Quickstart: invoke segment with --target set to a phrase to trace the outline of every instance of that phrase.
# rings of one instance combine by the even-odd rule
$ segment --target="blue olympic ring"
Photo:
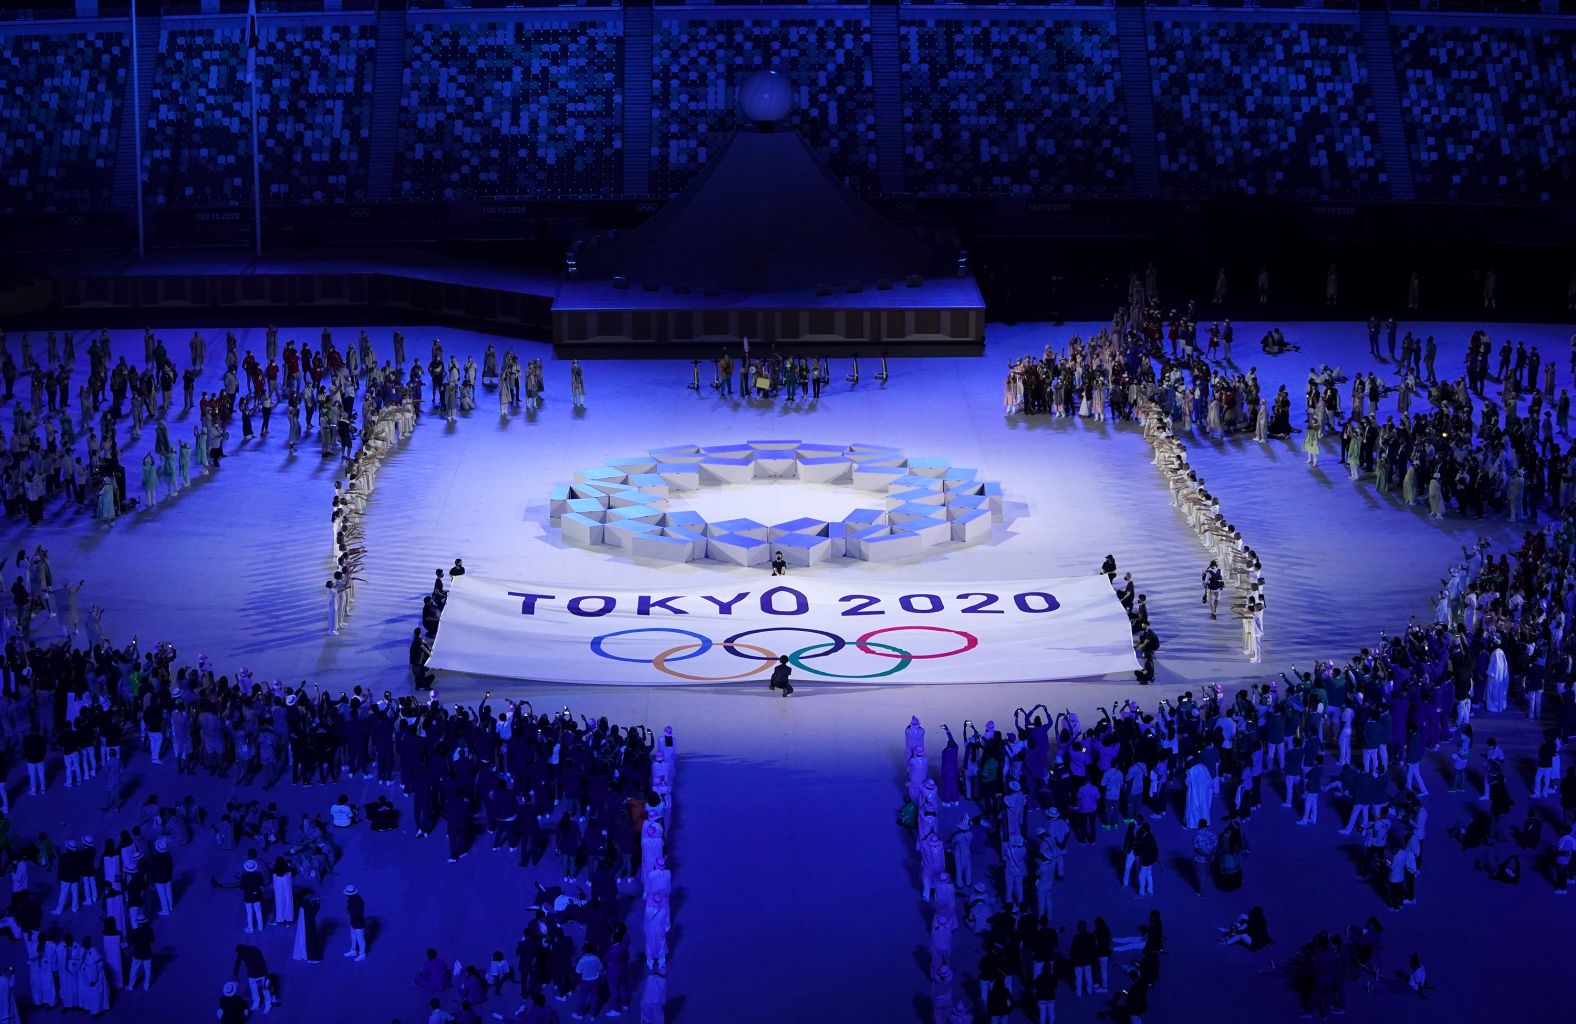
[[[842,637],[829,631],[806,627],[784,626],[782,627],[762,627],[739,632],[728,638],[723,644],[725,650],[737,657],[747,660],[762,661],[772,661],[776,658],[762,658],[757,656],[739,653],[737,649],[732,646],[744,638],[757,634],[778,631],[795,631],[812,633],[828,639],[831,643],[814,645],[815,648],[830,647],[825,653],[806,657],[821,658],[830,656],[844,649],[849,642]]]
[[[652,658],[635,658],[623,657],[605,652],[602,641],[620,636],[638,633],[656,632],[675,633],[688,637],[699,642],[699,647],[695,652],[671,659],[673,661],[681,661],[702,656],[714,646],[714,642],[708,637],[698,633],[671,627],[644,627],[623,630],[597,636],[590,641],[590,649],[598,655],[611,660],[641,664],[652,664]]]

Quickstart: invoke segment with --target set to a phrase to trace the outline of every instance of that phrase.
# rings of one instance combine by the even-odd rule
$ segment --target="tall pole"
[[[253,184],[254,230],[254,251],[256,256],[260,257],[262,252],[262,228],[260,198],[260,181],[258,145],[256,83],[254,74],[251,86],[251,103],[252,107],[251,126],[251,137]]]
[[[256,67],[256,57],[259,43],[255,0],[249,0],[247,72],[250,86],[251,128],[251,147],[253,180],[254,234],[254,255],[260,258],[262,251],[262,229],[260,195],[260,158],[258,150]]]
[[[131,124],[134,141],[135,214],[138,258],[143,258],[145,254],[145,237],[144,230],[141,137],[142,124],[140,114],[140,51],[138,43],[138,21],[136,0],[132,0],[130,10],[132,88],[131,105]]]

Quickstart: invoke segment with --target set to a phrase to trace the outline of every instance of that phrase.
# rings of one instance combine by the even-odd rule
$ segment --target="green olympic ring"
[[[828,647],[834,647],[832,643],[813,644],[787,655],[790,664],[802,671],[825,677],[844,679],[873,679],[892,675],[905,669],[910,665],[913,657],[910,653],[894,646],[865,640],[860,646],[881,648],[895,653],[899,659],[895,665],[883,671],[867,674],[841,674],[820,670],[804,664],[802,658],[809,652]]]

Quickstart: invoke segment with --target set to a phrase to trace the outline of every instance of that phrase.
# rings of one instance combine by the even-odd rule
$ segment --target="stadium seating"
[[[929,194],[1028,193],[1077,195],[1117,192],[1130,183],[1131,155],[1127,144],[1115,30],[1111,22],[972,21],[950,19],[907,23],[901,29],[906,190]]]
[[[396,196],[409,199],[453,199],[462,197],[597,196],[616,194],[621,182],[621,98],[619,86],[622,39],[615,23],[569,19],[551,23],[441,22],[410,26],[396,175]]]
[[[1523,201],[1570,201],[1575,198],[1576,116],[1576,33],[1528,29],[1416,25],[1395,30],[1395,55],[1415,182],[1419,195],[1430,198]]]
[[[1150,56],[1158,149],[1164,186],[1173,195],[1237,194],[1308,198],[1382,197],[1385,179],[1359,30],[1356,24],[1166,20],[1151,23]]]
[[[261,29],[257,63],[260,148],[264,202],[324,203],[365,200],[367,187],[369,137],[376,30],[370,25],[315,25]]]
[[[251,201],[251,166],[249,89],[246,80],[244,27],[230,28],[194,27],[162,30],[146,103],[144,141],[145,201],[155,206],[232,205]]]
[[[650,104],[648,191],[665,196],[685,187],[739,126],[735,89],[748,73],[769,67],[784,72],[794,92],[790,122],[830,168],[860,193],[878,194],[876,45],[868,12],[839,8],[681,11],[662,3],[653,14],[649,81],[625,82],[623,21],[609,12],[427,14],[411,9],[404,53],[379,54],[377,24],[366,18],[263,17],[257,59],[258,133],[265,204],[365,203],[376,169],[396,200],[603,198],[625,194],[624,89]],[[972,11],[914,0],[898,16],[896,101],[880,110],[900,125],[904,192],[920,195],[1123,196],[1135,188],[1135,166],[1123,74],[1143,70],[1143,52],[1119,47],[1115,11],[1027,12],[1006,5]],[[1389,70],[1381,55],[1366,54],[1358,16],[1265,11],[1235,16],[1184,0],[1149,15],[1147,46],[1158,168],[1163,194],[1179,198],[1252,196],[1338,200],[1389,199],[1385,154],[1398,160],[1402,135],[1382,132],[1368,75]],[[1397,13],[1391,24],[1401,121],[1417,199],[1569,204],[1576,194],[1576,33],[1543,21],[1487,25]],[[0,34],[0,210],[102,210],[129,203],[129,99],[132,59],[127,33],[113,23],[84,20],[82,31],[22,27]],[[251,116],[244,20],[170,17],[142,39],[150,54],[141,103],[144,197],[153,208],[245,205],[251,201]],[[374,147],[375,88],[391,88],[382,132]],[[393,161],[374,169],[374,151]],[[1350,7],[1347,0],[1301,6]]]
[[[815,19],[764,20],[750,19],[693,20],[659,18],[654,28],[652,46],[652,191],[659,194],[677,192],[702,167],[740,122],[735,103],[738,83],[756,69],[773,68],[786,74],[794,86],[794,111],[790,119],[819,157],[856,189],[873,193],[877,181],[871,43],[868,27],[862,20],[822,16]]]
[[[117,32],[89,32],[70,35],[20,34],[0,36],[0,210],[75,210],[108,208],[112,196],[123,99],[129,68],[129,49],[124,35]]]

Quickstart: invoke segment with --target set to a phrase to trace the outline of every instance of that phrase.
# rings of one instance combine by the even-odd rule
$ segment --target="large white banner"
[[[823,682],[949,683],[1056,680],[1129,672],[1137,668],[1127,616],[1105,577],[971,584],[876,583],[868,580],[791,577],[626,589],[559,583],[499,581],[466,574],[453,583],[429,663],[435,669],[504,678],[574,683],[672,685],[711,683],[765,685],[779,656],[788,656],[796,686]]]

